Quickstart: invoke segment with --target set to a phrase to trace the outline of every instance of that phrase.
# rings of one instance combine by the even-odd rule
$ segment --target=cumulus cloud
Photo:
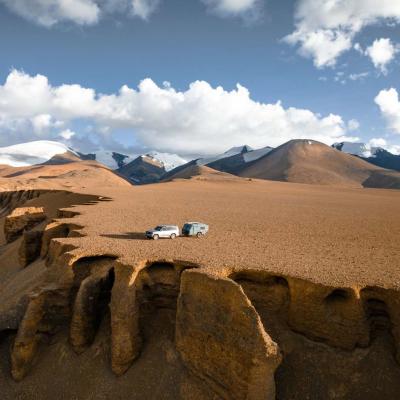
[[[132,11],[133,15],[137,16],[145,20],[147,20],[152,13],[156,10],[159,4],[159,0],[132,0]]]
[[[44,26],[50,27],[55,24],[63,21],[72,22],[81,25],[89,25],[97,23],[100,16],[100,8],[96,1],[92,0],[0,0],[0,2],[6,5],[10,10],[23,17],[29,20]]]
[[[400,146],[388,143],[386,139],[382,138],[371,138],[367,144],[367,148],[370,149],[379,147],[384,149],[392,153],[393,154],[399,155],[400,153]]]
[[[391,0],[349,0],[345,1],[339,0],[299,0],[295,15],[295,31],[284,38],[289,44],[298,45],[300,54],[306,57],[312,58],[316,67],[321,68],[335,65],[339,56],[353,47],[352,43],[354,38],[364,27],[382,22],[393,24],[398,24],[400,20],[400,2]]]
[[[309,110],[283,106],[279,101],[275,103],[263,103],[254,101],[245,87],[239,85],[229,92],[221,87],[213,87],[205,81],[194,81],[186,91],[177,91],[171,85],[159,86],[150,79],[144,79],[135,90],[125,85],[117,93],[105,95],[97,93],[92,89],[74,85],[52,86],[46,77],[41,75],[32,76],[18,71],[12,71],[0,89],[0,141],[2,145],[18,142],[27,134],[31,141],[36,132],[32,121],[41,121],[42,125],[49,125],[48,138],[61,136],[77,143],[86,135],[105,145],[113,144],[113,131],[123,131],[143,147],[186,155],[219,153],[233,146],[248,144],[254,147],[276,146],[292,138],[310,138],[330,144],[336,141],[357,139],[347,136],[347,132],[358,126],[356,121],[345,122],[340,116],[332,114],[322,116]],[[92,128],[79,131],[71,125],[79,123]],[[77,134],[65,134],[69,129]]]
[[[62,22],[71,22],[80,25],[92,25],[98,23],[102,15],[110,13],[127,13],[141,18],[145,20],[156,10],[160,0],[0,0],[0,2],[7,6],[10,10],[26,19],[43,26],[49,27]]]
[[[348,130],[350,131],[354,131],[359,129],[360,125],[359,121],[358,121],[355,119],[351,119],[350,121],[349,119],[348,126]]]
[[[100,18],[105,15],[116,13],[138,17],[146,21],[156,11],[162,0],[0,0],[11,11],[26,19],[43,26],[51,27],[59,23],[67,22],[74,23],[78,25],[93,25],[99,22]],[[255,20],[260,14],[262,0],[199,0],[207,6],[207,10],[219,16],[225,17],[230,16],[240,16],[247,20]]]
[[[211,12],[217,15],[224,16],[243,16],[246,18],[257,18],[259,12],[261,7],[261,3],[260,0],[201,0],[207,7]]]
[[[375,103],[379,106],[381,113],[387,124],[389,128],[395,133],[400,134],[400,106],[399,95],[396,89],[392,88],[387,90],[381,90],[375,99]]]
[[[380,70],[383,74],[387,74],[387,67],[390,62],[394,59],[395,55],[398,51],[398,49],[392,42],[389,38],[380,38],[382,39],[377,39],[365,50],[365,54],[370,58],[376,68]]]
[[[69,129],[65,129],[67,130],[64,130],[59,133],[59,137],[68,141],[69,140],[71,140],[73,136],[75,136],[76,133],[73,131]]]

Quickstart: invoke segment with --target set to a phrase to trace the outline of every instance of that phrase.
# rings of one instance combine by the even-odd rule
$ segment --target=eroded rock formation
[[[25,230],[29,230],[40,223],[46,219],[46,215],[44,211],[43,207],[22,207],[20,208],[16,208],[10,215],[6,217],[4,225],[4,232],[6,240],[9,243],[13,241],[19,237]]]
[[[23,232],[23,238],[19,250],[19,259],[21,266],[25,267],[35,260],[40,256],[42,245],[42,241],[43,231],[39,230],[34,230],[30,231]]]
[[[28,190],[10,191],[0,192],[0,217],[8,214],[14,209],[25,203],[29,200],[39,197],[43,194],[49,192],[45,190],[39,190],[33,189],[35,190]]]
[[[182,399],[205,399],[209,398],[263,400],[275,399],[333,398],[348,399],[356,398],[373,399],[379,395],[393,400],[400,391],[400,292],[379,287],[340,287],[328,286],[289,276],[275,275],[265,271],[230,269],[215,275],[202,266],[179,260],[146,260],[130,266],[111,253],[93,254],[79,250],[79,256],[74,253],[75,247],[62,239],[79,235],[80,226],[72,221],[78,212],[66,209],[60,210],[57,219],[38,230],[41,212],[26,213],[18,209],[10,216],[7,231],[10,236],[23,233],[18,253],[23,267],[40,257],[47,260],[46,278],[30,294],[11,349],[11,375],[19,382],[40,362],[40,350],[45,351],[48,339],[58,332],[67,330],[70,344],[76,353],[81,355],[91,347],[102,323],[109,323],[110,367],[116,376],[123,376],[143,354],[154,332],[146,328],[155,325],[168,334],[174,348],[169,357],[176,358],[182,367],[180,394]],[[374,386],[374,364],[385,371],[386,386]]]
[[[266,332],[256,311],[240,286],[229,279],[215,277],[196,271],[188,271],[183,274],[178,306],[176,340],[176,344],[183,361],[193,375],[198,377],[206,383],[203,387],[204,392],[204,398],[209,398],[211,392],[217,393],[223,399],[273,399],[275,395],[274,373],[281,360],[280,352],[277,345]],[[189,399],[191,394],[187,393],[185,397]]]

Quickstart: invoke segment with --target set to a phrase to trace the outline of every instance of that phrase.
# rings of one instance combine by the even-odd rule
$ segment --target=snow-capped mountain
[[[163,164],[166,171],[169,171],[179,166],[187,163],[187,160],[175,154],[156,152],[158,151],[154,151],[147,153],[146,156],[149,156],[159,161]]]
[[[130,163],[138,157],[138,155],[129,155],[107,150],[100,150],[87,154],[76,151],[63,143],[52,141],[48,141],[42,140],[23,143],[5,147],[0,147],[0,165],[7,165],[17,167],[28,166],[47,162],[56,155],[60,155],[66,153],[70,153],[83,160],[95,160],[114,170],[119,169]],[[152,158],[164,165],[165,170],[169,171],[180,165],[184,164],[188,161],[175,154],[157,152],[156,150],[142,156]]]
[[[103,150],[94,152],[94,159],[99,162],[105,165],[111,169],[115,170],[122,167],[127,164],[133,161],[134,157],[127,155],[115,152]]]
[[[400,172],[400,155],[393,154],[390,152],[380,147],[372,147],[367,145],[363,143],[356,143],[342,142],[333,144],[332,147],[336,148],[337,150],[357,156],[373,164],[383,168],[395,170]]]
[[[158,162],[163,164],[166,171],[172,170],[178,166],[186,163],[188,161],[175,154],[156,152],[158,151],[153,151],[146,154],[138,155],[128,155],[111,151],[101,150],[93,153],[93,159],[94,159],[103,164],[114,170],[119,169],[129,164],[137,158],[142,156],[151,158]]]
[[[375,154],[376,150],[380,148],[376,147],[371,147],[364,143],[341,142],[339,143],[335,143],[331,146],[335,148],[337,148],[336,149],[346,153],[356,155],[360,157],[366,158],[371,157]]]
[[[193,163],[199,167],[206,166],[222,172],[227,172],[231,174],[237,174],[249,163],[254,161],[268,154],[273,148],[268,146],[260,149],[253,149],[247,145],[234,147],[219,155],[215,156],[206,157],[191,161],[186,165],[191,166]]]
[[[77,156],[79,155],[73,150],[64,144],[62,143],[51,141],[46,141],[34,141],[0,148],[0,164],[13,166],[14,167],[28,166],[43,163],[48,161],[56,155],[63,154],[69,152]]]
[[[246,163],[257,160],[258,159],[269,153],[273,148],[269,146],[267,146],[262,148],[253,150],[246,153],[242,154],[243,158]]]
[[[197,161],[197,165],[203,166],[225,158],[228,158],[239,154],[243,154],[249,152],[253,150],[250,146],[246,145],[242,146],[236,147],[231,148],[225,152],[221,154],[214,156],[207,157],[198,159]]]
[[[136,158],[132,161],[117,170],[118,173],[126,178],[130,181],[135,184],[146,184],[158,182],[161,178],[166,172],[164,165],[162,162],[150,156],[145,155],[141,155]]]
[[[207,164],[206,165],[214,169],[218,170],[222,172],[227,172],[233,174],[237,174],[250,163],[255,161],[269,153],[273,148],[268,146],[260,149],[253,150],[247,146],[243,146],[241,151],[239,153],[224,157],[214,161]],[[229,151],[223,154],[234,152],[228,150]]]

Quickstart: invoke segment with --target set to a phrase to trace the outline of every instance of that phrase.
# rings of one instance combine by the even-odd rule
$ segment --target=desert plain
[[[1,333],[0,384],[4,399],[46,398],[113,399],[119,398],[145,399],[273,399],[397,399],[400,392],[400,192],[396,190],[281,182],[244,178],[202,170],[194,176],[151,185],[135,186],[93,161],[70,160],[62,164],[17,168],[3,167],[0,172],[2,228],[15,209],[28,207],[44,213],[43,219],[7,243],[7,229],[2,229],[0,264],[0,329]],[[208,223],[210,230],[206,237],[146,240],[144,231],[160,224],[175,224],[181,227],[188,220]],[[32,235],[40,239],[32,245]]]

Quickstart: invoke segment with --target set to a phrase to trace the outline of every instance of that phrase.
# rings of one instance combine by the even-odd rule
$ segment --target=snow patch
[[[376,152],[379,150],[379,147],[372,147],[367,144],[363,143],[341,142],[343,143],[336,143],[332,146],[336,148],[336,149],[340,149],[343,152],[361,157],[367,158],[371,157],[375,157]]]
[[[244,145],[245,146],[233,147],[222,154],[214,156],[209,157],[201,158],[197,160],[197,165],[203,166],[209,164],[218,160],[230,157],[241,153],[245,154],[250,151],[252,151],[252,149],[250,146]]]
[[[187,163],[188,161],[185,159],[175,154],[165,153],[161,153],[156,151],[152,151],[147,154],[147,155],[160,162],[163,164],[166,171],[169,171],[179,166]]]
[[[105,165],[111,169],[115,170],[119,168],[120,166],[118,163],[117,159],[115,157],[115,153],[111,151],[102,150],[100,151],[95,152],[96,157],[96,161],[97,161]],[[129,156],[120,154],[121,157],[125,157],[123,160],[123,164],[125,165],[132,161],[133,161],[134,157]]]
[[[41,140],[43,141],[34,141],[0,148],[0,164],[16,167],[29,166],[46,162],[56,155],[71,152],[77,156],[79,155],[63,143]]]

